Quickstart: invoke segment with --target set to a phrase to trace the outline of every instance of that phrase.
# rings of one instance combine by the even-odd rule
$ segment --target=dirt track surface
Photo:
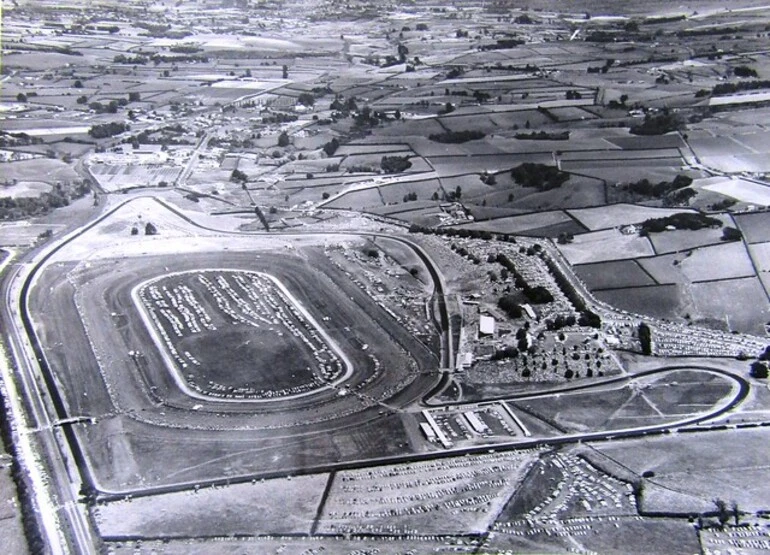
[[[50,365],[60,383],[71,415],[93,417],[93,422],[76,425],[95,482],[106,491],[129,491],[141,485],[162,485],[239,475],[301,469],[317,464],[404,453],[409,445],[397,411],[424,395],[436,383],[437,356],[404,329],[347,277],[341,269],[329,263],[320,245],[280,250],[256,247],[252,252],[206,252],[179,257],[145,256],[140,265],[135,258],[93,258],[89,263],[54,263],[41,274],[30,301],[30,313],[35,321]],[[140,283],[171,273],[225,268],[229,270],[265,272],[279,280],[325,330],[349,359],[353,370],[343,387],[324,387],[306,396],[256,403],[192,398],[179,388],[149,334],[131,293]],[[59,318],[42,318],[50,310],[55,310]]]

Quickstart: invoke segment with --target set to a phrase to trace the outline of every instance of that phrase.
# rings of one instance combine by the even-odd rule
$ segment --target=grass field
[[[572,221],[563,211],[552,211],[550,212],[542,212],[492,219],[494,220],[478,221],[461,227],[468,229],[478,229],[487,230],[500,233],[508,233],[513,234],[526,232],[528,230],[556,224],[560,224]]]
[[[608,389],[599,387],[595,390],[522,400],[516,403],[527,410],[568,432],[587,432],[601,430],[619,430],[641,426],[655,425],[674,421],[686,416],[710,410],[726,401],[731,391],[731,382],[720,376],[687,370],[677,370],[663,374],[635,379],[620,387]]]
[[[636,287],[656,284],[653,278],[640,267],[637,260],[624,260],[613,262],[606,262],[576,266],[575,270],[577,274],[591,290],[614,288]]]
[[[684,302],[680,286],[674,285],[662,285],[599,291],[595,293],[596,297],[614,307],[634,313],[661,318],[670,318],[683,314]]]
[[[45,159],[36,159],[11,162],[2,164],[2,177],[4,181],[9,182],[16,180],[22,182],[44,182],[52,185],[58,182],[71,181],[79,178],[78,174],[74,171],[70,165],[57,160]],[[10,188],[4,187],[4,196],[20,196],[13,194],[12,184]]]
[[[181,171],[181,168],[171,167],[159,165],[155,166],[133,165],[135,164],[121,165],[98,164],[90,167],[90,171],[104,189],[108,191],[115,191],[126,188],[157,186],[162,182],[171,183],[175,180]]]
[[[714,509],[713,499],[718,497],[727,501],[736,501],[742,510],[751,511],[766,509],[766,504],[761,500],[770,498],[770,487],[764,477],[769,469],[765,455],[768,436],[768,430],[732,430],[671,436],[666,437],[626,440],[612,444],[598,444],[594,447],[640,475],[649,469],[656,474],[648,480],[653,484],[692,497],[688,512],[697,512]],[[649,511],[668,511],[665,496],[659,496],[643,501],[642,508]]]
[[[175,493],[168,493],[101,504],[95,509],[97,523],[101,534],[107,537],[163,537],[174,538],[215,537],[231,535],[272,534],[309,534],[328,478],[324,473],[285,479],[277,479],[217,487],[209,487]]]
[[[707,245],[719,244],[723,233],[723,227],[730,227],[736,227],[729,214],[723,214],[714,216],[723,222],[723,226],[719,228],[706,228],[693,232],[689,230],[679,230],[667,231],[664,233],[655,233],[650,235],[650,239],[657,254],[662,254],[688,250]]]
[[[755,277],[693,284],[691,288],[694,306],[692,316],[695,321],[700,320],[723,322],[725,327],[730,329],[757,335],[761,337],[765,335],[765,325],[770,319],[770,303],[759,279]]]
[[[651,218],[658,218],[688,210],[681,210],[657,208],[625,204],[615,204],[613,205],[575,210],[570,210],[570,214],[577,219],[590,230],[598,230],[639,223]]]
[[[696,249],[690,251],[639,259],[638,263],[660,284],[691,283],[696,282],[750,277],[755,275],[754,267],[742,241],[734,241]],[[696,234],[696,232],[682,231],[688,233]]]
[[[735,215],[734,218],[745,238],[748,243],[760,243],[770,241],[770,215],[763,212],[757,213]]]
[[[608,261],[635,258],[653,255],[654,251],[648,239],[635,234],[624,234],[614,228],[577,235],[572,243],[557,246],[569,262],[574,265]]]
[[[760,184],[753,181],[736,179],[732,180],[727,180],[711,185],[706,185],[704,189],[738,200],[738,201],[766,207],[770,205],[770,186]],[[736,167],[745,168],[747,164],[738,162]],[[721,165],[727,164],[727,162],[722,162]],[[757,171],[763,171],[762,169]]]

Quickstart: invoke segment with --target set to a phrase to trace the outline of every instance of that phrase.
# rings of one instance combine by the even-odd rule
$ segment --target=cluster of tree
[[[698,230],[708,227],[717,228],[723,226],[722,221],[716,218],[707,216],[698,212],[693,213],[683,212],[660,218],[652,218],[644,221],[641,225],[641,230],[640,234],[644,236],[650,233],[656,233],[665,231],[670,226],[678,230]]]
[[[267,116],[262,117],[262,124],[276,124],[293,122],[298,120],[298,116],[294,114],[290,114],[282,112],[277,112]]]
[[[129,101],[126,99],[112,99],[106,106],[100,102],[96,101],[89,103],[88,108],[100,114],[103,113],[110,113],[114,114],[118,112],[118,109],[127,105]]]
[[[747,66],[736,66],[733,71],[736,76],[743,78],[750,78],[752,77],[757,78],[758,74],[756,70]]]
[[[364,128],[373,127],[379,125],[381,121],[386,121],[390,118],[383,111],[372,111],[369,106],[365,106],[355,117],[354,120],[355,125],[359,128]]]
[[[456,190],[450,191],[445,194],[445,199],[451,202],[459,201],[462,197],[462,189],[459,184],[455,189]],[[437,198],[433,200],[439,200]],[[434,194],[436,197],[438,195]]]
[[[579,91],[575,90],[567,90],[565,94],[566,99],[569,100],[573,100],[582,99],[582,95]]]
[[[399,173],[405,171],[412,166],[411,162],[408,155],[403,156],[383,156],[380,163],[381,169],[386,173]]]
[[[738,92],[769,88],[770,88],[770,80],[758,80],[756,81],[746,81],[735,83],[720,83],[714,86],[711,93],[716,96],[732,94]]]
[[[522,24],[529,25],[534,24],[534,22],[531,17],[527,14],[525,13],[514,18],[514,23],[518,24]]]
[[[29,484],[29,476],[25,469],[20,465],[17,450],[17,445],[14,441],[15,433],[11,419],[7,418],[4,410],[0,410],[0,438],[10,456],[6,466],[10,466],[10,476],[16,486],[16,492],[19,502],[19,507],[15,508],[15,512],[20,515],[24,534],[29,552],[34,554],[46,552],[48,548],[38,525],[37,507],[33,501],[35,495],[34,490]],[[5,406],[5,401],[0,396],[0,406]]]
[[[259,206],[255,206],[254,210],[257,217],[260,221],[260,222],[263,226],[265,228],[266,232],[270,232],[270,227],[268,222],[264,214],[260,208]]]
[[[340,144],[336,137],[332,139],[323,145],[323,150],[326,155],[330,157],[334,155],[338,148],[339,148]]]
[[[107,123],[94,125],[88,130],[88,135],[96,139],[108,138],[130,130],[130,126],[121,122],[111,122]]]
[[[546,287],[540,285],[533,287],[527,287],[522,290],[526,298],[533,304],[543,304],[551,302],[554,300],[552,295]]]
[[[170,63],[192,62],[197,63],[209,63],[209,57],[205,55],[164,55],[156,53],[151,55],[150,60],[156,65],[163,63],[169,64]]]
[[[659,114],[654,115],[646,114],[643,122],[630,128],[630,133],[637,135],[647,136],[652,135],[660,135],[681,129],[683,125],[681,119],[674,114],[669,112],[664,111]]]
[[[640,322],[638,329],[638,337],[641,345],[642,353],[648,356],[652,354],[652,334],[651,329],[648,324],[644,322]]]
[[[491,240],[495,238],[499,241],[515,244],[517,241],[514,235],[498,233],[497,235],[485,230],[471,229],[464,228],[460,229],[449,227],[436,228],[424,226],[417,224],[412,224],[409,228],[409,233],[419,233],[452,237],[470,238],[487,240]],[[437,200],[437,196],[433,200]]]
[[[617,31],[606,31],[599,30],[590,32],[585,36],[584,41],[589,42],[606,43],[615,42],[621,35],[621,33]],[[606,73],[606,69],[604,72]]]
[[[553,297],[549,290],[543,286],[539,286],[531,287],[517,269],[511,260],[503,254],[499,253],[496,258],[497,262],[514,277],[514,284],[517,288],[521,289],[524,295],[530,303],[537,304],[543,304],[553,301]],[[533,250],[533,254],[537,251]]]
[[[118,64],[144,65],[149,62],[149,57],[141,55],[137,55],[132,57],[127,56],[124,54],[117,54],[113,59],[113,63]]]
[[[726,210],[735,205],[737,202],[735,199],[727,198],[720,201],[718,201],[709,205],[709,209],[717,212]]]
[[[553,320],[549,319],[545,321],[546,326],[547,330],[552,331],[557,331],[565,327],[573,326],[577,324],[577,320],[575,316],[571,315],[566,316],[559,314]]]
[[[231,174],[230,181],[233,182],[244,184],[249,180],[248,175],[242,171],[238,169],[234,169]]]
[[[485,184],[491,186],[495,185],[497,182],[496,174],[485,172],[480,175],[480,177],[481,181]]]
[[[430,134],[428,138],[432,141],[447,144],[458,144],[481,139],[485,137],[485,133],[477,130],[466,130],[462,131],[449,131],[437,134]]]
[[[626,103],[628,100],[628,94],[622,94],[618,100],[613,99],[608,102],[607,107],[614,109],[623,109],[627,108]]]
[[[737,229],[733,227],[728,227],[723,228],[723,233],[721,239],[723,241],[729,242],[732,241],[740,241],[742,238],[742,233]]]
[[[769,374],[768,365],[767,361],[754,361],[750,366],[750,375],[757,379],[767,379]]]
[[[194,54],[202,51],[202,48],[194,44],[180,44],[176,45],[169,46],[169,50],[174,53],[183,54]]]
[[[449,247],[454,251],[460,256],[469,258],[468,260],[477,265],[481,263],[481,259],[475,254],[469,251],[463,247],[457,247],[454,243]]]
[[[705,36],[712,35],[725,35],[741,33],[743,29],[733,26],[718,26],[706,26],[695,28],[678,30],[676,34],[679,37]]]
[[[418,197],[416,192],[411,192],[403,196],[403,202],[417,201]]]
[[[74,190],[71,194],[63,187],[59,186],[36,197],[4,197],[0,198],[0,219],[5,220],[13,220],[48,214],[51,210],[69,205],[70,201],[81,196],[89,189],[86,185],[83,191],[79,189]]]
[[[339,112],[346,117],[351,113],[349,112],[357,111],[358,109],[355,97],[351,96],[344,103],[339,95],[335,95],[335,98],[330,105],[330,109],[336,112]]]
[[[601,327],[601,319],[599,315],[588,309],[583,309],[578,320],[578,325],[586,327],[590,327],[598,329]]]
[[[495,43],[491,44],[481,45],[478,47],[480,51],[488,51],[506,49],[510,49],[520,45],[525,44],[525,41],[521,39],[511,38],[505,38],[503,39],[498,39]]]
[[[512,346],[507,346],[502,349],[496,350],[491,357],[491,360],[496,361],[508,359],[515,358],[519,356],[519,351],[516,347]]]
[[[516,133],[515,138],[519,140],[569,140],[570,135],[570,131],[556,132],[536,131],[538,132],[522,133]]]
[[[514,319],[521,318],[523,314],[522,308],[517,301],[517,296],[510,294],[506,294],[499,299],[497,305],[502,310],[509,316],[507,317]]]
[[[693,181],[691,177],[681,174],[675,177],[673,181],[661,181],[656,184],[651,183],[648,179],[642,179],[636,182],[630,183],[624,186],[624,188],[636,194],[648,197],[661,198],[669,194],[674,191],[688,187]]]
[[[580,314],[578,324],[582,326],[592,327],[597,329],[601,327],[601,318],[586,306],[584,299],[574,286],[570,279],[565,276],[554,261],[547,255],[541,257],[545,262],[558,286],[570,302]]]
[[[190,139],[182,136],[189,131],[179,123],[161,128],[163,129],[153,130],[143,130],[135,136],[130,137],[124,140],[124,142],[133,144],[135,149],[141,144],[180,145],[188,145],[192,144]],[[213,137],[209,144],[215,146],[226,143],[232,146],[237,146],[236,143],[244,145],[249,140],[239,141],[232,139],[228,141],[221,141]]]
[[[40,137],[33,137],[23,132],[15,133],[11,133],[0,130],[0,147],[25,146],[36,144],[41,144],[45,141]]]
[[[154,23],[139,20],[133,23],[134,26],[145,30],[152,36],[156,36],[158,37],[165,36],[165,33],[172,29],[170,24]]]
[[[750,375],[755,378],[760,379],[767,379],[770,372],[769,368],[770,364],[770,344],[765,349],[750,366]]]
[[[288,134],[284,131],[280,133],[277,143],[278,146],[283,148],[289,146],[290,142],[290,140]]]
[[[315,97],[312,93],[304,92],[298,96],[297,101],[300,104],[307,107],[312,107],[315,102]]]
[[[536,163],[525,162],[516,167],[511,170],[511,174],[515,181],[521,186],[535,188],[540,191],[546,191],[558,188],[570,178],[570,174],[562,171],[554,166]]]

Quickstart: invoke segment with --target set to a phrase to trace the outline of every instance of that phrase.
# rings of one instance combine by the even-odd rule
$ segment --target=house
[[[496,322],[494,318],[490,316],[485,315],[481,315],[479,321],[479,336],[494,336],[496,327]]]

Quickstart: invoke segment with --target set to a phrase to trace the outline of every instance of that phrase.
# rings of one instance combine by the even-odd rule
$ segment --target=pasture
[[[612,443],[595,444],[595,448],[631,469],[639,475],[649,470],[654,472],[654,477],[649,479],[650,484],[687,496],[689,500],[686,506],[679,505],[675,510],[695,513],[714,509],[713,498],[736,501],[742,511],[753,511],[764,509],[763,499],[769,499],[770,491],[766,478],[766,448],[769,432],[765,429],[751,430],[731,430],[711,432],[707,435],[695,433],[653,438],[641,438]],[[642,509],[649,511],[671,511],[665,496],[655,496],[649,499],[643,498]]]
[[[748,277],[755,276],[755,271],[744,245],[740,240],[671,254],[639,259],[638,262],[645,271],[649,273],[658,284],[691,283]]]
[[[616,229],[605,229],[605,230],[576,235],[572,243],[558,245],[559,249],[568,261],[573,265],[643,257],[654,255],[652,245],[646,237],[641,237],[636,233],[626,234]]]
[[[571,210],[568,212],[590,230],[593,231],[640,223],[648,219],[665,217],[688,210],[677,209],[657,208],[645,206],[625,204],[614,204],[607,206]]]

